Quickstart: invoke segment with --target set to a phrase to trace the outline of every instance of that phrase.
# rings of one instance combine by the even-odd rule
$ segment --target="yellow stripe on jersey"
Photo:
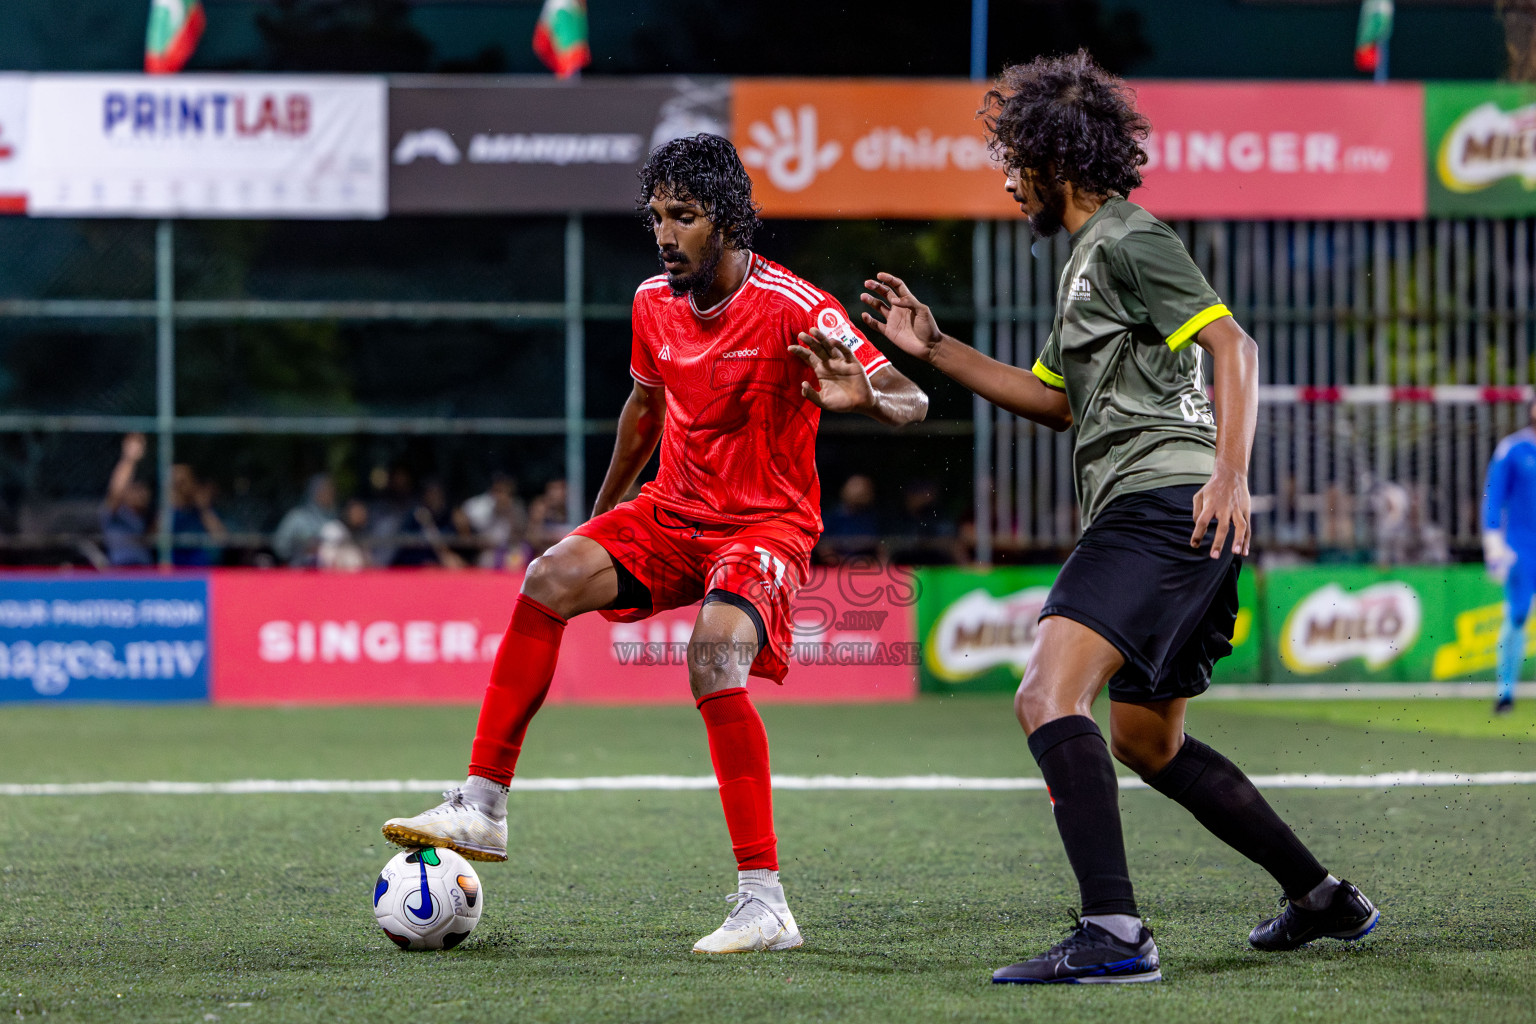
[[[1178,351],[1193,341],[1195,336],[1201,329],[1217,319],[1231,315],[1227,307],[1219,303],[1205,309],[1188,320],[1182,326],[1166,339],[1167,344],[1173,351]]]
[[[1037,359],[1032,368],[1032,372],[1041,380],[1047,384],[1059,389],[1065,389],[1065,380],[1063,376],[1052,371]]]

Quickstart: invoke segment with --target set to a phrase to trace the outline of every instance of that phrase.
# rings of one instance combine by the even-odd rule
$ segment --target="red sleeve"
[[[632,307],[632,349],[630,375],[638,382],[649,387],[663,387],[663,382],[660,373],[656,366],[652,344],[652,331],[644,300],[647,291],[643,288],[636,293]]]
[[[813,321],[825,334],[844,343],[863,366],[867,376],[888,365],[889,361],[849,320],[838,300],[827,295],[812,310]]]

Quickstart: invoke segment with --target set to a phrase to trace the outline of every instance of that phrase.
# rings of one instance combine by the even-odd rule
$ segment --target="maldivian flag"
[[[1393,0],[1363,0],[1360,13],[1354,56],[1356,68],[1364,72],[1375,72],[1379,65],[1382,45],[1389,39],[1392,32],[1394,11]]]
[[[145,70],[150,74],[179,72],[191,57],[205,27],[206,19],[200,0],[152,0],[146,39]]]
[[[585,0],[545,0],[534,34],[533,49],[540,60],[561,78],[570,77],[591,62],[588,40],[588,30]]]

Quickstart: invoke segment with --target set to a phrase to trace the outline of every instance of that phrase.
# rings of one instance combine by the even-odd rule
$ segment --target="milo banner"
[[[1271,641],[1266,652],[1266,682],[1428,682],[1491,679],[1496,665],[1497,641],[1503,617],[1503,590],[1488,580],[1480,565],[1377,569],[1365,567],[1303,568],[1273,571],[1264,576],[1265,605]]]
[[[1011,692],[1017,687],[1034,648],[1038,619],[1059,567],[1044,566],[989,569],[934,568],[918,570],[917,628],[921,651],[919,678],[922,692]],[[1217,683],[1250,683],[1260,681],[1261,647],[1257,618],[1259,602],[1254,573],[1245,570],[1240,579],[1240,611],[1233,637],[1234,653],[1219,663],[1214,677]]]
[[[1536,85],[1477,83],[1427,83],[1425,89],[1426,162],[1428,166],[1428,212],[1431,217],[1520,217],[1536,213]]]

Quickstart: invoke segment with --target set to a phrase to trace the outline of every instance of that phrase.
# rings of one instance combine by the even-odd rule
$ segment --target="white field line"
[[[459,784],[459,780],[241,780],[224,782],[169,781],[0,784],[0,796],[185,795],[438,793]],[[1410,771],[1364,775],[1335,775],[1304,773],[1255,776],[1251,780],[1262,789],[1378,789],[1394,787],[1536,785],[1536,772],[1509,771],[1476,773]],[[774,775],[773,786],[780,791],[1015,791],[1044,790],[1041,778],[968,777],[941,775],[909,776],[812,776]],[[712,776],[637,775],[608,777],[515,779],[511,789],[522,792],[632,791],[715,790],[717,783]],[[1146,789],[1146,784],[1137,778],[1120,777],[1121,789]]]
[[[1349,700],[1440,698],[1471,699],[1493,699],[1498,685],[1487,682],[1463,682],[1459,683],[1359,683],[1221,684],[1211,686],[1198,700]],[[1536,697],[1536,683],[1523,683],[1516,686],[1516,695],[1522,697]]]

